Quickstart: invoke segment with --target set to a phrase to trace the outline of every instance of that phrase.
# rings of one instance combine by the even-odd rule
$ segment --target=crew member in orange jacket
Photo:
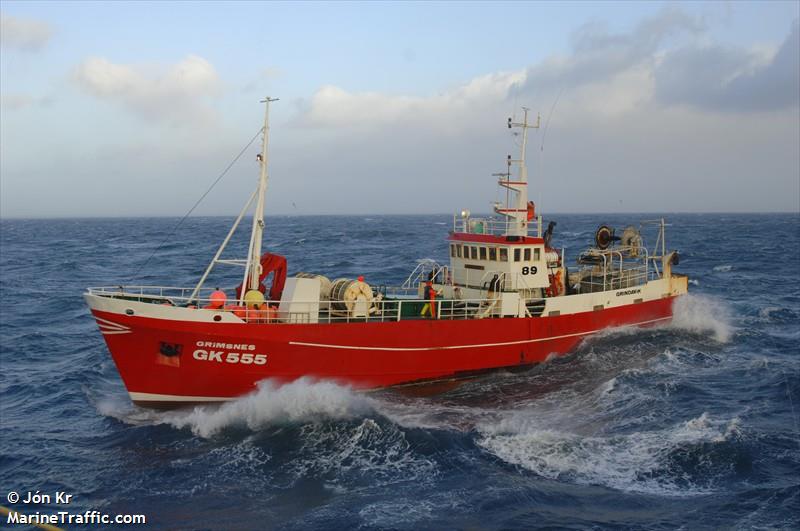
[[[432,286],[432,282],[428,280],[425,287],[424,294],[424,299],[428,301],[426,302],[421,311],[420,315],[423,316],[427,313],[430,313],[432,319],[436,319],[436,307],[435,303],[436,291]]]

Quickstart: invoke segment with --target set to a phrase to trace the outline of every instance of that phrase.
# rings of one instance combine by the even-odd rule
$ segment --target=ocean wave
[[[196,436],[210,438],[228,428],[244,428],[254,431],[273,425],[316,422],[354,418],[373,412],[375,401],[344,386],[331,382],[302,379],[282,385],[267,380],[260,382],[257,391],[223,404],[199,406],[189,410],[157,411],[135,407],[128,402],[113,400],[102,400],[97,402],[96,407],[99,413],[132,425],[153,424],[168,424],[179,429],[189,428]]]
[[[368,526],[373,526],[384,529],[420,529],[420,522],[427,522],[421,526],[428,528],[437,527],[427,523],[434,521],[444,513],[469,509],[467,498],[470,493],[456,491],[454,492],[438,492],[417,500],[392,497],[386,500],[376,501],[359,510],[358,515]]]
[[[793,322],[797,320],[797,314],[789,308],[785,307],[770,306],[759,309],[759,317],[765,320],[773,321],[779,323]]]
[[[733,265],[724,264],[726,265],[720,265],[713,267],[712,271],[717,272],[729,272],[733,269]]]
[[[720,343],[728,343],[735,329],[730,323],[730,316],[727,307],[720,301],[708,296],[689,293],[677,298],[673,307],[673,319],[668,327],[698,333],[711,333],[713,338]]]
[[[383,423],[371,418],[363,418],[358,422],[305,424],[298,435],[298,448],[296,457],[287,463],[284,471],[292,482],[304,477],[317,477],[326,479],[327,483],[341,491],[351,485],[358,485],[366,477],[373,486],[385,485],[400,482],[416,481],[420,483],[432,480],[438,472],[436,463],[413,450],[404,431],[392,423]]]
[[[220,405],[199,406],[187,411],[172,411],[164,413],[157,413],[153,420],[169,424],[179,429],[188,428],[196,435],[207,438],[215,435],[227,428],[239,427],[255,431],[271,425],[294,423],[315,422],[332,419],[348,419],[363,415],[373,410],[371,399],[348,388],[331,382],[310,380],[304,378],[281,386],[271,381],[261,382],[256,392]]]
[[[585,436],[545,426],[539,426],[529,418],[512,416],[495,425],[482,426],[478,444],[498,458],[550,479],[590,485],[601,485],[624,491],[679,496],[707,493],[715,477],[703,473],[717,469],[709,465],[690,474],[676,463],[676,457],[691,452],[708,452],[704,445],[715,445],[727,443],[741,436],[740,422],[738,418],[727,420],[714,420],[706,412],[697,417],[663,430],[634,432],[630,434],[599,436]],[[718,469],[726,469],[727,464],[721,463]]]
[[[418,500],[410,501],[401,499],[376,502],[368,505],[359,511],[359,517],[370,525],[385,528],[402,529],[415,527],[414,523],[425,520],[430,520],[435,517],[438,508],[428,500]]]

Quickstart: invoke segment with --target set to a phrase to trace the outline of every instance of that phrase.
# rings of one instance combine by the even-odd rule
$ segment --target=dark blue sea
[[[609,331],[585,342],[573,353],[520,374],[493,374],[439,395],[423,397],[391,391],[363,394],[326,382],[301,381],[279,388],[266,383],[257,394],[223,406],[158,413],[132,406],[81,294],[87,286],[128,284],[193,285],[233,221],[227,218],[190,218],[172,233],[179,219],[104,219],[2,220],[0,246],[0,504],[29,514],[96,510],[108,514],[144,514],[151,528],[235,530],[266,529],[799,529],[800,520],[800,215],[674,215],[668,215],[668,246],[682,252],[678,271],[689,275],[691,294],[678,304],[674,324],[657,329]],[[453,218],[442,216],[274,217],[267,219],[267,248],[288,257],[290,272],[319,272],[332,278],[362,275],[373,285],[400,283],[421,258],[447,261],[445,240]],[[619,228],[647,216],[558,215],[554,243],[572,257],[590,242],[600,221]],[[7,501],[9,492],[71,493],[71,504],[26,505]],[[239,282],[240,270],[224,270],[210,284],[229,287]],[[246,237],[237,238],[231,256],[242,255]],[[76,529],[122,528],[78,525]]]

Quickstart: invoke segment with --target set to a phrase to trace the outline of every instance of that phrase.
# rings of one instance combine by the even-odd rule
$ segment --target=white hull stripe
[[[101,318],[95,317],[98,325],[101,329],[112,330],[130,330],[130,328],[126,326]]]
[[[211,402],[228,401],[237,397],[214,397],[196,396],[174,395],[159,394],[135,392],[129,392],[130,398],[134,401],[153,401],[176,402]]]
[[[289,342],[290,345],[336,349],[360,350],[383,351],[426,351],[492,347],[514,345],[548,341],[588,335],[594,334],[613,327],[606,327],[606,328],[558,336],[515,341],[493,343],[428,347],[377,347],[354,346],[299,342]],[[623,325],[617,328],[638,326],[655,323],[672,319],[672,316],[660,318]]]
[[[101,328],[101,334],[106,335],[124,334],[128,334],[133,333],[132,331],[128,330],[106,330]]]

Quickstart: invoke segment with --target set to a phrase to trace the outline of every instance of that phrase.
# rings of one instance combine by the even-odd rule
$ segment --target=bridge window
[[[456,256],[459,258],[463,257],[462,256],[462,245],[460,244],[456,244]]]
[[[470,247],[471,251],[471,259],[476,260],[478,259],[478,254],[477,247],[473,246]]]
[[[456,255],[456,246],[455,244],[451,244],[450,247],[450,251],[451,257],[455,257]]]
[[[501,262],[507,262],[508,260],[508,252],[507,248],[501,247],[499,250],[499,258]]]
[[[519,248],[515,248],[514,251],[514,260],[515,262],[519,262],[521,258],[521,249]]]
[[[536,247],[535,249],[534,247],[534,259],[535,261],[539,261],[541,259],[540,254],[540,248]]]
[[[482,247],[478,248],[480,249],[480,260],[486,260],[487,258],[487,248],[482,246]]]
[[[524,250],[524,261],[530,261],[531,257],[531,248],[526,247]]]
[[[497,259],[497,248],[493,247],[489,247],[489,260],[492,261],[496,261]]]

